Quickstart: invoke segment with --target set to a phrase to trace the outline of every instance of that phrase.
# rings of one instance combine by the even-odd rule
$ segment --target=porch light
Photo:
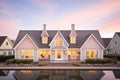
[[[67,54],[66,50],[65,52],[64,50],[64,54]]]
[[[51,54],[54,55],[54,51],[52,51]]]

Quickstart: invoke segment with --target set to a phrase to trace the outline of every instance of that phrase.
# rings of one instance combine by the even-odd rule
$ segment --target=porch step
[[[70,61],[50,61],[50,63],[70,63]]]

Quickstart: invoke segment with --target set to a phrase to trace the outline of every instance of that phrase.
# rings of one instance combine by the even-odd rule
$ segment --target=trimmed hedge
[[[97,63],[103,64],[108,63],[112,63],[112,60],[108,58],[103,58],[105,59],[86,59],[86,63],[95,64],[99,64]]]
[[[21,63],[26,64],[30,64],[34,61],[31,59],[17,59],[16,58],[15,63],[20,64]]]
[[[8,56],[0,55],[0,62],[4,62],[9,59],[14,59],[14,55]]]
[[[38,66],[44,66],[48,64],[45,63],[39,63]]]
[[[17,63],[18,64],[22,63],[23,64],[30,64],[34,61],[31,59],[22,59],[24,60],[20,59],[10,59],[6,60],[6,63],[9,64]]]
[[[72,63],[72,65],[76,66],[80,66],[80,63]]]
[[[12,64],[15,63],[15,59],[10,59],[6,60],[7,65],[8,64]]]

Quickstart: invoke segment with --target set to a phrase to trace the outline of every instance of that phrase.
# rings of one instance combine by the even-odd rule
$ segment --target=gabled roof
[[[58,35],[60,35],[67,45],[69,46],[69,45],[66,40],[63,36],[60,31],[58,31],[52,40],[49,45],[49,47],[57,36]]]
[[[102,48],[104,48],[104,47],[97,39],[94,35],[95,34],[89,34],[91,35],[87,35],[82,46],[81,45],[81,49],[87,41],[88,41],[91,36],[93,37]]]
[[[70,39],[69,35],[71,31],[72,30],[60,30],[61,33],[69,45],[68,49],[69,48],[80,48],[86,40],[92,33],[100,43],[104,46],[103,40],[102,39],[100,35],[98,30],[76,30],[77,35],[76,39],[76,43],[78,44],[70,44]],[[56,34],[57,34],[58,30],[47,30],[48,34],[49,34],[48,43],[49,44],[42,44],[42,41],[41,36],[42,30],[21,30],[18,35],[16,40],[15,43],[14,48],[24,36],[25,35],[27,34],[32,37],[33,40],[39,48],[49,48],[49,45],[52,40]]]
[[[0,46],[1,46],[3,42],[4,42],[7,37],[8,36],[0,36]]]
[[[120,38],[120,32],[115,32],[115,34],[117,34]]]
[[[102,38],[105,46],[106,48],[108,46],[112,38]]]
[[[36,40],[29,35],[27,34],[24,35],[24,36],[18,43],[14,48],[17,48],[15,47],[19,46],[20,43],[27,37],[31,40],[35,47],[38,48],[36,41]]]

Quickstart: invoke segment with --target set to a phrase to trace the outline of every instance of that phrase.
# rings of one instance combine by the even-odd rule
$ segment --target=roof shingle
[[[92,34],[96,37],[99,42],[104,46],[103,40],[102,39],[100,35],[98,30],[76,30],[77,35],[76,40],[76,44],[70,44],[70,39],[69,35],[71,31],[72,30],[59,30],[63,36],[68,43],[69,44],[69,48],[80,48],[89,36]],[[27,34],[32,38],[36,45],[40,48],[49,48],[49,45],[52,40],[58,31],[58,30],[47,30],[48,34],[49,34],[48,43],[49,44],[42,44],[42,41],[41,36],[42,30],[21,30],[18,35],[16,40],[15,43],[14,47],[18,44],[21,39]]]

